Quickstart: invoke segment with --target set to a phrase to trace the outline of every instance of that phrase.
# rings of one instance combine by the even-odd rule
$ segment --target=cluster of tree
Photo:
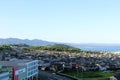
[[[0,45],[0,50],[12,50],[12,48],[8,45],[2,45],[1,47]]]
[[[8,46],[12,46],[21,47],[29,47],[29,45],[25,44],[11,44]]]
[[[96,54],[103,54],[105,52],[95,51],[84,51],[85,53]]]
[[[78,53],[82,51],[81,50],[77,48],[72,47],[67,45],[61,44],[53,44],[55,45],[43,46],[34,46],[27,48],[24,49],[29,50],[43,50],[56,51],[61,51],[70,52],[74,52]]]

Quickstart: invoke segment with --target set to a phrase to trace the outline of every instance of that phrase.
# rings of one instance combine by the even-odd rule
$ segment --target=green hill
[[[73,52],[80,52],[81,50],[77,48],[70,46],[62,44],[53,44],[55,45],[43,46],[36,46],[38,47],[34,46],[30,47],[27,49],[34,50],[45,50],[56,51],[60,51]]]

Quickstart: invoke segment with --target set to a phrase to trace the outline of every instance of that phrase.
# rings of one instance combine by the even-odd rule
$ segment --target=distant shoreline
[[[109,52],[113,52],[112,53],[116,52],[120,52],[120,47],[110,47],[112,48],[108,47],[80,47],[81,50],[94,51]]]

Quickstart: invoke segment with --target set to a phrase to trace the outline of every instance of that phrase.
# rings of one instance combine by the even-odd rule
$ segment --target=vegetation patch
[[[108,78],[112,76],[120,75],[120,73],[114,72],[81,72],[69,71],[70,72],[65,72],[63,73],[74,77],[81,78]]]
[[[1,46],[0,45],[0,50],[11,50],[13,49],[9,46],[5,45]]]
[[[78,53],[81,52],[81,49],[70,46],[62,44],[53,44],[55,45],[42,46],[34,46],[27,48],[24,49],[27,50],[43,50],[56,51],[61,51],[70,52],[74,52]]]

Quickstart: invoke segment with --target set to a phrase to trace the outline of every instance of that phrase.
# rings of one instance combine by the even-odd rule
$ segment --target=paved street
[[[40,80],[74,80],[69,78],[63,76],[57,75],[57,74],[44,71],[39,71],[39,74]]]

